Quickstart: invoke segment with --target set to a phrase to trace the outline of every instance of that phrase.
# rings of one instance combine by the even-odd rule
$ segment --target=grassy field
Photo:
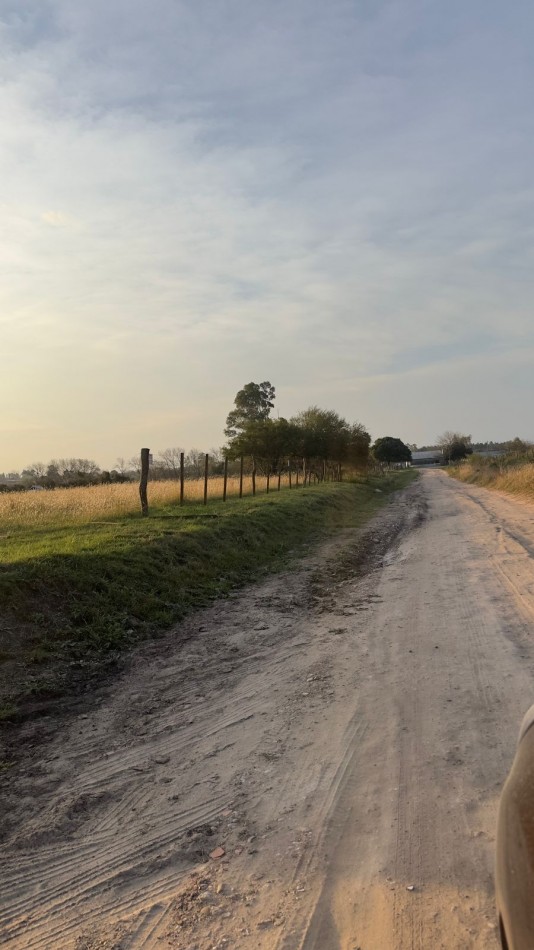
[[[73,488],[59,488],[52,490],[0,493],[0,531],[29,527],[63,524],[79,524],[138,513],[140,508],[138,483],[125,483]],[[179,481],[173,480],[150,482],[148,488],[149,506],[157,508],[178,503],[180,494]],[[188,503],[201,503],[203,499],[204,479],[187,479],[184,488],[184,500]],[[211,477],[208,482],[208,501],[223,499],[223,477]],[[239,496],[239,477],[228,478],[227,495],[231,499]],[[246,475],[243,480],[243,492],[245,496],[252,495],[252,478]],[[258,494],[266,492],[267,478],[257,475],[256,486]],[[277,492],[278,482],[277,477],[271,477],[270,492]],[[288,488],[289,481],[287,473],[281,477],[281,489]],[[293,473],[293,486],[296,477]]]
[[[496,459],[487,459],[475,456],[459,465],[447,468],[448,474],[465,482],[501,491],[534,501],[534,459],[527,461],[513,457],[503,457]]]
[[[45,492],[17,496],[18,507],[3,512],[0,563],[0,719],[14,720],[26,710],[65,693],[72,679],[99,670],[135,642],[166,630],[192,610],[258,576],[258,572],[279,567],[290,552],[297,552],[321,536],[349,526],[362,525],[386,500],[390,492],[406,485],[416,475],[409,471],[363,478],[350,483],[328,483],[308,488],[203,505],[188,504],[181,508],[162,497],[148,519],[113,506],[110,500],[124,497],[99,488],[78,490],[94,500],[70,509],[60,504],[52,513],[42,505]],[[33,506],[24,511],[23,497]],[[54,498],[65,493],[51,492]]]

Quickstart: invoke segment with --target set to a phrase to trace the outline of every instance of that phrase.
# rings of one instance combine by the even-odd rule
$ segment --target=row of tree
[[[532,449],[532,444],[525,441],[518,437],[500,442],[491,441],[487,442],[473,442],[471,435],[466,435],[459,432],[447,430],[438,438],[435,445],[420,447],[420,451],[440,449],[446,462],[460,461],[474,453],[491,454],[503,454],[521,456]],[[410,448],[414,450],[418,447],[414,445]]]
[[[371,459],[387,464],[410,461],[410,451],[401,440],[390,437],[378,439],[371,451],[371,436],[360,422],[349,422],[334,411],[312,406],[289,418],[271,418],[275,397],[275,388],[268,380],[261,383],[248,383],[238,392],[226,421],[225,434],[228,440],[223,448],[212,449],[209,454],[209,475],[221,475],[227,461],[230,475],[239,471],[239,459],[245,457],[249,466],[264,474],[278,472],[290,465],[304,466],[308,472],[314,471],[319,478],[328,470],[343,465],[361,469],[366,467]],[[94,460],[82,458],[52,459],[49,463],[34,462],[20,473],[10,473],[6,480],[19,483],[17,487],[41,486],[45,487],[74,486],[128,481],[137,478],[140,468],[140,457],[136,456],[129,459],[118,458],[112,470],[102,470]],[[186,452],[180,446],[159,450],[151,461],[151,479],[174,479],[179,477],[182,452],[184,456],[184,471],[187,478],[202,477],[205,467],[205,453],[193,448]]]
[[[347,464],[361,469],[368,463],[371,439],[369,434],[359,422],[349,423],[336,412],[312,406],[289,419],[282,418],[272,419],[270,413],[274,406],[275,388],[268,380],[261,383],[248,383],[236,395],[233,408],[227,416],[225,431],[228,441],[223,451],[227,459],[234,460],[243,456],[251,459],[254,466],[263,473],[280,471],[290,461],[304,464],[307,471],[315,471],[319,477],[329,465]]]
[[[238,470],[237,461],[244,456],[258,472],[266,474],[280,471],[289,464],[304,465],[307,471],[315,471],[319,478],[331,466],[347,465],[352,468],[365,468],[371,460],[385,465],[409,463],[412,459],[411,450],[418,448],[392,436],[378,438],[372,447],[370,434],[360,422],[349,422],[334,411],[312,406],[289,418],[270,418],[275,402],[275,388],[268,380],[260,383],[248,382],[236,395],[233,407],[227,417],[225,431],[228,442],[222,449],[212,449],[209,455],[209,474],[222,475],[226,459],[231,474]],[[118,458],[112,470],[102,470],[93,460],[80,458],[54,459],[46,464],[38,462],[28,466],[20,475],[10,472],[8,479],[50,487],[127,481],[138,477],[140,465],[139,455],[128,459]],[[202,477],[205,465],[205,453],[193,448],[186,452],[179,446],[160,450],[153,458],[150,475],[154,479],[178,478],[183,454],[185,475],[189,478]],[[468,456],[480,446],[472,444],[471,436],[449,431],[438,438],[436,446],[428,447],[441,449],[445,461],[457,461]],[[528,446],[518,438],[506,443],[490,443],[514,452],[524,451]]]

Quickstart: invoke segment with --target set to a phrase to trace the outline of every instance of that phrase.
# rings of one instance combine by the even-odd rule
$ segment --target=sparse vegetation
[[[534,449],[523,449],[519,451],[513,451],[495,458],[482,456],[475,454],[458,466],[449,466],[447,470],[450,475],[465,482],[479,485],[523,497],[534,502]]]

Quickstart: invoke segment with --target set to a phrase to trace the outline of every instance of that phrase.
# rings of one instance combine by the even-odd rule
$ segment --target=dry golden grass
[[[451,474],[463,481],[512,494],[521,496],[534,502],[534,462],[528,462],[513,464],[500,463],[496,462],[491,464],[468,461],[450,470]]]
[[[58,488],[53,490],[0,493],[0,529],[46,525],[54,523],[81,524],[128,515],[140,511],[138,485],[133,483],[72,488]],[[149,483],[148,490],[149,507],[159,507],[178,503],[180,492],[179,483],[175,481],[157,481]],[[202,503],[204,495],[204,479],[185,481],[184,500],[190,503]],[[210,478],[208,484],[208,501],[223,498],[223,478]],[[227,497],[239,496],[239,478],[228,478]],[[246,476],[243,481],[243,495],[252,495],[252,477]],[[258,493],[265,493],[267,481],[265,477],[256,476],[256,489]],[[276,492],[278,485],[277,477],[271,477],[270,489]],[[281,487],[288,488],[288,478],[285,474],[281,480]]]

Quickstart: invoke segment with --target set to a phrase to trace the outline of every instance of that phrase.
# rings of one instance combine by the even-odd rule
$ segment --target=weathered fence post
[[[141,448],[141,471],[139,489],[141,503],[142,515],[144,517],[148,516],[148,507],[147,488],[150,459],[150,452],[149,448]]]
[[[224,466],[223,489],[223,502],[227,501],[227,490],[228,468],[228,458],[226,457],[224,461]]]
[[[243,472],[244,460],[243,456],[241,456],[240,461],[240,469],[239,492],[239,498],[241,499],[243,495]]]
[[[184,502],[184,452],[180,452],[180,506],[182,506]]]
[[[208,490],[208,476],[209,458],[209,454],[207,453],[205,454],[204,477],[204,493],[203,502],[205,506],[207,504]]]
[[[270,472],[268,469],[267,476],[266,492],[267,494],[269,493],[270,481]]]
[[[254,464],[252,471],[252,493],[254,497],[256,493],[256,468]]]

